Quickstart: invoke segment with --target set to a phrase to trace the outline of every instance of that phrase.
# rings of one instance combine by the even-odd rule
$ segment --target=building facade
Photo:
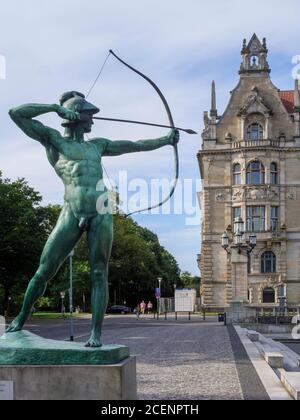
[[[254,308],[275,308],[279,306],[279,298],[284,299],[286,307],[295,308],[300,305],[300,117],[298,80],[293,91],[281,91],[271,82],[266,39],[261,42],[255,34],[248,44],[244,39],[239,85],[233,90],[228,106],[223,115],[219,115],[216,106],[216,91],[214,82],[212,86],[211,112],[204,112],[203,145],[198,157],[203,187],[200,197],[202,213],[202,248],[199,262],[202,278],[201,294],[203,307],[209,310],[227,308],[235,298],[242,299],[247,306]],[[244,237],[246,241],[251,233],[257,234],[257,245],[244,264],[233,265],[230,257],[221,246],[221,237],[225,230],[232,233],[235,218],[240,217],[244,220]]]

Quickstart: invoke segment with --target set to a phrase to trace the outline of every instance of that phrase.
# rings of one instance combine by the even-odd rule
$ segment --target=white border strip
[[[234,326],[235,329],[255,369],[271,400],[292,400],[292,397],[290,396],[273,370],[262,357],[259,352],[257,348],[250,340],[247,336],[246,330],[238,326]]]

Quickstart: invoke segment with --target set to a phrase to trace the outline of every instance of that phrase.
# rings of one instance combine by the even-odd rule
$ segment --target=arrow
[[[176,127],[172,127],[168,125],[165,125],[150,123],[139,121],[128,120],[111,118],[99,117],[93,117],[94,120],[99,120],[116,122],[125,123],[136,124],[150,126],[165,128],[175,129],[181,131],[185,132],[188,134],[193,135],[198,133],[191,129],[187,129]]]

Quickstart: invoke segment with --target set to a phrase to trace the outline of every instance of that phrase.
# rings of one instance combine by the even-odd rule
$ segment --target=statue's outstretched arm
[[[140,140],[136,142],[128,141],[114,141],[106,140],[106,146],[102,154],[104,156],[115,156],[130,153],[152,151],[168,145],[173,145],[174,143],[179,141],[179,134],[177,130],[172,130],[169,135],[159,138],[151,140]]]

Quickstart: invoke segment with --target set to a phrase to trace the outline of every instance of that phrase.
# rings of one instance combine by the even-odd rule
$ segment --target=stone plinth
[[[98,348],[86,348],[83,343],[50,340],[39,337],[27,331],[23,331],[15,333],[10,333],[0,338],[0,399],[29,400],[135,400],[137,396],[136,373],[136,359],[129,356],[129,349],[125,346],[111,345]]]
[[[92,366],[0,366],[0,383],[13,387],[13,392],[12,396],[14,400],[137,400],[136,371],[136,362],[135,358],[131,357],[115,365]]]

